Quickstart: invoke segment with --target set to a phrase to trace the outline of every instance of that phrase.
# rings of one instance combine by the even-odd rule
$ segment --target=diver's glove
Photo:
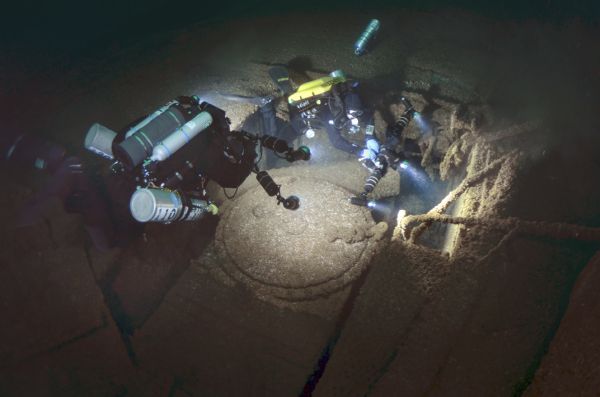
[[[217,205],[209,201],[207,206],[205,210],[208,213],[212,214],[213,216],[217,216],[219,213],[219,209]]]
[[[403,152],[398,152],[386,146],[383,146],[379,154],[384,160],[391,169],[397,170],[400,163],[406,159],[406,157]]]

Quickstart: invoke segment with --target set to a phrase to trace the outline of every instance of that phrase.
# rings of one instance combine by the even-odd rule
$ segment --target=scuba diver
[[[288,104],[292,125],[297,126],[298,132],[305,135],[309,138],[315,134],[314,129],[324,129],[327,133],[330,143],[337,149],[352,154],[358,154],[361,147],[344,137],[356,137],[362,128],[367,133],[374,131],[372,112],[365,110],[357,92],[358,82],[348,80],[340,69],[332,72],[327,76],[300,85],[296,91],[288,94]],[[280,90],[289,89],[286,85],[280,83]],[[272,68],[271,73],[277,73]]]
[[[225,98],[230,100],[246,102],[259,106],[262,120],[262,129],[264,133],[277,136],[287,140],[293,140],[302,135],[312,138],[315,134],[315,130],[325,130],[333,147],[349,154],[358,154],[362,146],[352,142],[346,137],[358,137],[361,130],[374,131],[372,112],[365,110],[357,92],[358,83],[349,81],[341,70],[337,70],[324,77],[302,84],[295,91],[290,81],[289,74],[286,68],[282,66],[274,66],[269,69],[269,75],[278,86],[279,94],[263,97],[254,97],[226,94],[220,94]],[[276,98],[286,96],[289,113],[289,123],[283,124],[277,120],[274,103]]]
[[[407,138],[404,133],[405,129],[415,117],[421,117],[407,98],[401,96],[400,100],[404,107],[404,111],[398,121],[386,129],[385,140],[382,144],[372,132],[367,132],[364,149],[360,152],[359,161],[370,172],[364,183],[363,192],[356,196],[349,199],[352,204],[369,207],[373,204],[368,197],[375,188],[380,180],[385,176],[390,168],[399,172],[405,171],[411,173],[412,178],[423,179],[427,178],[426,174],[420,164],[423,153],[427,148],[430,135],[429,130],[418,140]]]
[[[92,173],[77,156],[67,157],[66,152],[59,147],[21,136],[8,143],[3,153],[10,164],[32,164],[53,174],[50,183],[36,195],[24,209],[19,223],[27,224],[35,221],[49,197],[59,197],[67,211],[82,214],[85,225],[95,245],[102,250],[126,243],[147,222],[167,223],[198,220],[205,216],[218,214],[218,207],[207,197],[206,186],[210,179],[224,188],[238,188],[253,171],[264,190],[287,209],[294,210],[301,204],[296,196],[283,197],[279,187],[266,171],[261,171],[256,164],[263,147],[269,149],[289,162],[310,159],[310,150],[304,145],[295,150],[284,141],[269,135],[256,135],[243,131],[231,131],[224,111],[206,102],[201,102],[197,96],[180,96],[118,133],[97,123],[90,128],[85,139],[84,148],[112,162],[105,172]]]

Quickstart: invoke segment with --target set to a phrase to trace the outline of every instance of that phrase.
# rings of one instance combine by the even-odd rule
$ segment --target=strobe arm
[[[293,162],[301,160],[305,161],[309,160],[311,155],[310,150],[307,146],[300,146],[298,149],[294,150],[294,148],[288,145],[286,141],[270,135],[263,135],[259,138],[261,146],[273,151],[284,158],[289,162]]]
[[[289,146],[286,141],[270,135],[261,135],[261,136],[244,131],[230,131],[233,135],[250,140],[264,147],[273,151],[281,157],[290,162],[301,160],[307,161],[310,157],[310,149],[305,146],[301,146],[296,150]],[[256,163],[253,170],[256,174],[256,178],[267,194],[272,197],[276,197],[278,204],[283,204],[284,208],[292,210],[298,209],[300,205],[300,201],[298,197],[293,195],[285,198],[281,194],[280,187],[266,171],[260,171]]]
[[[349,199],[350,203],[355,205],[360,206],[370,207],[369,202],[368,195],[373,191],[381,179],[386,174],[387,170],[387,164],[383,166],[377,167],[370,170],[370,174],[366,179],[364,185],[362,193]]]
[[[289,162],[293,162],[302,160],[305,161],[309,161],[311,154],[310,149],[306,146],[301,146],[297,149],[295,149],[284,140],[271,135],[258,135],[243,131],[231,131],[232,135],[251,140],[258,143],[263,147],[271,150],[281,157],[285,159]]]
[[[295,210],[299,208],[300,204],[299,198],[296,196],[291,196],[284,198],[281,194],[280,189],[280,185],[276,184],[272,177],[265,171],[258,171],[256,177],[258,181],[263,188],[269,196],[275,196],[278,202],[278,206],[281,202],[286,209]]]
[[[399,120],[391,127],[391,131],[393,135],[400,136],[404,130],[413,118],[416,112],[411,102],[406,98],[402,96],[401,101],[405,108],[405,109]]]

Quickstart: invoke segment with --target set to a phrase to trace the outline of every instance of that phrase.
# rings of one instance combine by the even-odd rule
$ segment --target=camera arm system
[[[252,171],[257,174],[257,179],[269,196],[276,196],[278,204],[283,203],[284,207],[291,210],[299,208],[299,199],[295,196],[284,198],[280,192],[280,185],[276,184],[266,171],[259,171],[257,163],[257,145],[270,149],[287,161],[308,160],[311,152],[305,145],[295,150],[282,140],[268,135],[259,136],[242,131],[230,131],[230,122],[224,111],[196,97],[181,96],[175,99],[148,116],[120,135],[98,124],[93,125],[86,137],[85,147],[91,151],[114,161],[111,170],[117,175],[131,181],[136,187],[129,204],[131,215],[139,222],[169,222],[200,219],[206,213],[217,214],[218,208],[206,198],[205,186],[208,180],[213,180],[224,188],[238,188]]]
[[[233,131],[232,133],[254,142],[262,148],[266,148],[273,151],[277,156],[286,160],[289,162],[293,162],[301,160],[306,161],[310,159],[310,149],[306,146],[300,146],[297,150],[290,146],[286,141],[270,135],[258,135],[243,131]],[[267,171],[261,171],[255,162],[251,172],[256,173],[256,179],[268,195],[276,197],[278,205],[283,204],[284,208],[292,210],[298,209],[300,204],[299,198],[293,195],[285,198],[281,195],[280,189],[281,185],[278,185],[268,173]]]

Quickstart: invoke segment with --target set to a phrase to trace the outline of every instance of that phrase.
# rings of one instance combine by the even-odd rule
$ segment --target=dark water
[[[443,1],[439,0],[419,0],[325,1],[309,0],[296,2],[288,1],[235,0],[224,2],[216,2],[183,0],[176,3],[165,0],[101,1],[79,2],[72,0],[60,0],[51,2],[26,1],[13,3],[4,7],[0,19],[0,67],[4,72],[2,78],[10,78],[10,73],[24,68],[36,77],[43,79],[46,70],[58,62],[76,65],[78,60],[104,51],[108,48],[117,49],[127,48],[130,43],[176,29],[184,29],[192,25],[207,25],[244,18],[267,16],[289,15],[298,12],[318,14],[336,12],[360,12],[369,17],[384,15],[388,10],[398,14],[416,11],[441,14],[456,10],[486,17],[493,21],[521,24],[535,22],[545,26],[554,26],[559,32],[572,23],[579,23],[588,27],[597,27],[600,20],[600,2],[592,0],[578,0],[574,1],[550,0],[483,2],[472,0]],[[9,100],[14,91],[2,90],[0,94]],[[330,21],[332,25],[348,23],[343,19]],[[536,58],[545,64],[539,66],[551,66],[543,58]],[[310,27],[299,27],[306,30],[306,36],[311,34]],[[540,50],[552,53],[551,48]]]
[[[386,9],[397,9],[433,12],[446,9],[459,9],[498,19],[520,20],[533,19],[555,23],[560,23],[568,19],[579,18],[591,24],[597,24],[600,13],[600,3],[593,0],[578,0],[574,1],[552,0],[485,2],[470,0],[443,1],[439,0],[408,0],[402,1],[382,0],[360,1],[356,0],[338,1],[320,1],[312,0],[292,2],[254,0],[250,1],[239,0],[218,2],[185,0],[175,3],[164,0],[101,1],[79,2],[72,0],[60,0],[51,2],[37,2],[33,1],[15,2],[4,8],[1,30],[6,32],[0,40],[3,46],[19,51],[27,49],[41,53],[58,52],[85,52],[107,40],[121,40],[193,24],[226,20],[233,18],[284,14],[297,11],[320,13],[334,11],[368,11]]]

